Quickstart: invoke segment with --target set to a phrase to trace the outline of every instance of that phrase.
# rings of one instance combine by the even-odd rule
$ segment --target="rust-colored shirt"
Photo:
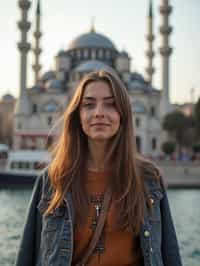
[[[90,259],[88,265],[91,266],[99,265],[108,266],[120,266],[124,265],[139,266],[143,266],[143,260],[142,256],[139,242],[139,238],[133,238],[133,235],[127,230],[120,230],[115,228],[116,214],[115,216],[117,210],[114,203],[112,202],[109,210],[107,219],[104,231],[98,244],[96,249]],[[77,226],[75,230],[75,245],[74,250],[73,263],[79,261],[90,241],[97,221],[99,203],[102,201],[103,195],[106,189],[106,184],[109,176],[112,172],[95,172],[88,170],[86,178],[87,182],[87,186],[86,186],[90,201],[89,210],[88,216],[86,218],[86,222],[81,226]]]

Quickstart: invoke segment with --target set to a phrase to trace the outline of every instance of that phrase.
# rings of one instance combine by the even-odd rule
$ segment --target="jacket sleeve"
[[[182,266],[182,264],[179,250],[177,238],[174,225],[173,222],[168,199],[167,194],[165,188],[164,191],[164,195],[161,201],[161,207],[162,227],[162,253],[163,261],[165,266]]]
[[[37,206],[41,196],[42,184],[42,175],[38,176],[35,182],[33,190],[28,209],[27,217],[26,218],[23,232],[19,249],[17,256],[15,265],[18,266],[34,266],[36,265],[39,253],[40,242],[40,238],[42,225],[42,218],[38,210],[37,211]]]

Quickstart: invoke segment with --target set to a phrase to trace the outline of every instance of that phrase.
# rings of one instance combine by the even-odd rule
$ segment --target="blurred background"
[[[1,61],[0,68],[0,135],[0,232],[1,236],[0,265],[13,265],[33,184],[38,173],[47,165],[51,158],[47,150],[58,137],[60,130],[58,121],[69,102],[80,79],[91,70],[114,69],[125,84],[130,97],[135,128],[137,148],[140,153],[158,163],[168,189],[169,198],[177,232],[184,264],[190,266],[197,266],[200,258],[200,246],[198,242],[200,234],[200,211],[197,205],[200,199],[200,77],[200,41],[199,22],[200,0],[175,0],[105,1],[77,1],[7,0],[0,8],[0,31],[1,35],[0,54]]]

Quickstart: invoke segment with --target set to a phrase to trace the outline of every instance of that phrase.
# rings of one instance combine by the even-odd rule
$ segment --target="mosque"
[[[152,82],[154,70],[153,63],[154,54],[153,47],[154,36],[153,31],[153,18],[152,1],[149,2],[148,18],[148,26],[146,38],[148,43],[148,48],[146,52],[147,60],[146,76],[145,78],[139,73],[135,72],[131,72],[131,62],[130,55],[125,51],[119,51],[111,40],[106,36],[97,32],[93,25],[89,31],[78,36],[70,42],[66,50],[58,51],[55,57],[55,69],[41,73],[40,54],[41,54],[40,41],[42,36],[41,29],[41,10],[40,1],[38,0],[36,14],[36,26],[34,34],[35,41],[32,49],[34,53],[34,63],[33,68],[35,80],[35,85],[28,89],[26,84],[27,68],[27,55],[31,48],[30,44],[27,40],[27,34],[30,28],[30,23],[27,18],[29,9],[31,5],[30,1],[26,0],[19,0],[19,7],[21,11],[21,19],[18,24],[21,34],[21,39],[18,44],[18,48],[20,53],[20,94],[15,107],[13,149],[46,149],[58,134],[59,129],[52,129],[65,109],[74,91],[79,80],[87,73],[94,70],[110,69],[114,69],[118,74],[125,84],[131,101],[133,114],[133,121],[135,125],[137,146],[139,151],[146,155],[158,156],[161,152],[161,146],[164,139],[164,134],[162,128],[162,120],[165,115],[171,111],[171,105],[169,99],[169,60],[172,50],[169,46],[169,36],[172,30],[169,24],[169,16],[172,10],[168,0],[161,0],[161,4],[159,9],[162,17],[162,24],[160,27],[160,31],[162,42],[160,49],[160,53],[162,64],[161,90],[154,88]]]

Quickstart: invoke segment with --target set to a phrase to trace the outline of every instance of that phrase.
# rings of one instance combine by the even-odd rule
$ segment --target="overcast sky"
[[[149,0],[87,0],[81,1],[75,0],[71,1],[61,0],[58,1],[52,0],[41,1],[42,15],[42,28],[43,36],[41,40],[41,44],[43,51],[41,56],[42,72],[54,68],[54,57],[60,49],[67,49],[71,40],[83,33],[89,31],[92,17],[95,17],[95,25],[96,31],[105,35],[111,39],[119,50],[125,49],[130,55],[132,59],[131,69],[145,75],[145,68],[147,64],[147,60],[145,56],[145,52],[147,45],[145,38],[147,31],[147,16]],[[173,32],[170,38],[170,43],[173,48],[173,53],[170,59],[170,97],[172,102],[185,102],[191,99],[190,89],[195,87],[195,98],[200,97],[200,0],[171,0],[170,3],[173,7],[173,12],[170,18],[170,23],[173,27]],[[0,12],[0,31],[1,35],[0,50],[0,97],[8,92],[18,97],[19,89],[19,53],[16,45],[20,38],[20,34],[16,23],[20,20],[21,16],[16,0],[1,1]],[[156,39],[154,43],[154,49],[156,53],[154,60],[154,65],[156,69],[154,76],[154,86],[159,89],[161,88],[161,72],[160,68],[161,62],[161,58],[158,52],[160,45],[159,25],[161,24],[161,17],[158,10],[162,0],[153,0],[154,12],[154,32]],[[29,16],[32,26],[27,37],[31,43],[35,24],[35,15],[36,1],[32,1]],[[28,62],[28,86],[33,85],[33,79],[32,64],[33,60],[31,52],[29,53]]]

